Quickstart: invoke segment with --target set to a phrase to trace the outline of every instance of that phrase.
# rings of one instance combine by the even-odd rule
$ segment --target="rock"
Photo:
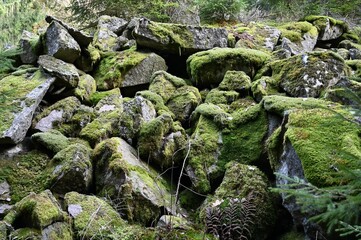
[[[175,116],[164,103],[164,101],[162,97],[153,91],[146,90],[144,91],[138,91],[136,94],[136,96],[140,96],[150,101],[153,105],[155,109],[158,116],[164,114],[169,114],[174,120]]]
[[[281,47],[289,51],[294,55],[300,54],[301,53],[310,52],[314,49],[317,42],[318,34],[317,28],[311,24],[307,22],[297,22],[295,23],[289,23],[284,25],[280,27],[282,40]]]
[[[28,239],[37,240],[41,240],[41,235],[40,230],[36,229],[28,228],[20,228],[14,231],[9,235],[9,239]]]
[[[273,57],[278,60],[286,59],[287,58],[291,57],[291,52],[289,50],[282,48],[281,48],[273,52],[272,53],[272,57]]]
[[[169,53],[183,55],[189,55],[196,52],[211,49],[215,47],[227,47],[228,31],[222,28],[216,28],[193,26],[181,25],[177,24],[161,23],[154,22],[144,18],[141,18],[133,33],[138,45],[141,46]]]
[[[356,48],[351,48],[350,50],[349,48],[350,59],[353,60],[357,59],[361,59],[361,50]]]
[[[57,21],[53,21],[49,26],[45,34],[45,50],[46,54],[54,57],[69,63],[73,63],[80,55],[81,50],[79,45],[63,26],[58,23]]]
[[[35,64],[37,61],[39,54],[40,56],[41,44],[39,36],[33,33],[27,31],[23,31],[19,44],[22,51],[20,55],[21,62],[24,64]]]
[[[335,50],[337,54],[338,54],[345,60],[349,60],[350,58],[350,53],[348,49],[342,48],[336,48]]]
[[[143,124],[150,121],[156,117],[156,112],[154,107],[152,103],[148,100],[140,96],[136,96],[135,98],[128,101],[124,101],[123,106],[123,113],[120,117],[118,128],[119,128],[120,136],[124,139],[130,144],[136,142],[139,132]]]
[[[0,183],[0,201],[5,201],[9,202],[11,200],[10,195],[10,185],[8,184],[6,180],[4,180],[4,181]]]
[[[361,45],[353,42],[349,40],[344,40],[340,42],[338,46],[338,48],[344,48],[349,50],[353,48],[359,49],[359,50],[361,49]]]
[[[124,19],[113,16],[110,16],[104,15],[98,18],[98,29],[100,28],[104,28],[108,29],[117,35],[120,35],[125,28],[127,27],[128,23],[128,21],[124,20]]]
[[[43,70],[53,76],[57,78],[56,84],[64,86],[69,87],[75,88],[78,84],[79,78],[79,74],[77,69],[71,64],[62,61],[51,56],[45,55],[40,55],[39,58],[38,63]]]
[[[14,209],[10,213],[5,216],[4,221],[13,225],[19,223],[23,224],[22,227],[26,227],[38,229],[42,229],[56,222],[63,221],[67,219],[66,213],[62,211],[59,204],[55,198],[49,190],[46,190],[38,194],[31,193],[20,201],[15,204]],[[22,220],[27,219],[27,222]]]
[[[239,39],[236,44],[235,47],[247,48],[266,51],[268,52],[272,52],[277,44],[278,41],[281,34],[281,31],[276,28],[268,26],[262,24],[250,23],[246,27],[242,28],[242,32],[238,34],[236,28],[236,39]]]
[[[251,90],[252,90],[253,96],[257,102],[260,102],[264,96],[271,95],[282,95],[280,92],[279,86],[279,82],[274,79],[274,78],[268,76],[264,76],[259,79],[253,82],[252,81],[252,85]]]
[[[117,92],[115,92],[106,96],[99,101],[94,108],[95,111],[98,116],[100,116],[107,113],[107,112],[111,112],[118,109],[121,111],[122,111],[123,107],[123,100],[122,96],[119,91]]]
[[[96,191],[102,195],[106,195],[113,199],[122,198],[123,209],[122,212],[129,221],[142,223],[142,225],[150,225],[153,220],[160,217],[162,207],[173,214],[176,210],[171,201],[171,195],[166,181],[155,171],[145,163],[139,160],[137,156],[137,151],[123,140],[119,138],[112,138],[102,142],[95,147],[94,152],[93,159],[98,159],[96,163]]]
[[[86,102],[86,103],[90,102],[90,96],[94,93],[96,92],[96,82],[92,76],[87,74],[86,74],[79,77],[79,81],[77,86],[75,90],[74,91],[74,95],[77,97],[82,101]]]
[[[0,238],[3,239],[7,239],[8,235],[7,237],[8,233],[7,235],[8,228],[12,227],[10,226],[6,223],[4,221],[0,221]]]
[[[318,38],[318,40],[324,41],[335,40],[341,37],[343,33],[347,31],[348,27],[346,23],[342,21],[334,19],[330,17],[324,16],[308,16],[303,19],[313,24],[317,29],[319,33]]]
[[[73,219],[73,228],[77,238],[91,239],[100,239],[105,236],[108,236],[113,233],[119,228],[119,229],[123,228],[126,223],[122,220],[120,216],[108,203],[101,199],[95,196],[84,195],[76,192],[70,192],[65,195],[65,203],[69,213],[69,207],[73,206],[77,206],[78,209],[82,209],[76,214],[71,214]]]
[[[294,97],[319,97],[323,90],[336,84],[340,80],[341,76],[349,74],[343,59],[338,55],[332,52],[313,52],[307,54],[297,55],[287,59],[270,63],[270,67],[272,72],[272,77],[287,94]]]
[[[51,24],[54,21],[58,23],[65,28],[68,32],[76,41],[82,48],[86,48],[92,42],[93,38],[93,37],[83,31],[76,29],[70,26],[64,22],[52,16],[47,15],[45,19],[47,23]]]
[[[185,219],[184,218],[170,215],[165,215],[161,216],[156,226],[165,229],[170,229],[168,228],[175,229],[175,228],[182,229],[190,229],[190,223]]]
[[[182,123],[186,123],[189,119],[191,115],[194,110],[201,102],[201,96],[197,88],[196,88],[192,86],[184,86],[179,88],[178,88],[170,98],[167,103],[167,107],[174,113],[175,117],[175,119],[180,121]]]
[[[39,145],[47,150],[53,154],[55,154],[64,149],[70,144],[70,142],[68,138],[58,131],[54,130],[49,130],[51,131],[45,132],[36,133],[31,136],[31,140],[37,145]]]
[[[221,104],[230,104],[238,99],[239,95],[239,93],[235,91],[224,91],[217,89],[219,88],[214,88],[208,93],[206,99],[205,98],[205,103],[211,103],[216,105]]]
[[[10,211],[11,209],[12,211],[13,206],[8,204],[0,204],[0,217],[3,219],[5,215],[7,215]],[[0,237],[1,235],[1,234],[0,232]],[[1,228],[0,230],[1,231]]]
[[[114,89],[106,91],[101,91],[93,93],[90,97],[90,102],[93,106],[97,104],[100,100],[108,96],[115,95],[121,96],[119,88],[114,88]]]
[[[156,71],[152,76],[150,83],[149,90],[156,93],[162,97],[165,103],[169,100],[172,95],[176,90],[176,89],[187,85],[186,81],[182,79],[172,75],[164,71]]]
[[[90,160],[91,151],[85,146],[81,144],[73,144],[58,152],[53,158],[49,164],[49,172],[51,172],[49,185],[52,191],[60,194],[64,194],[71,191],[76,191],[80,193],[87,193],[91,186],[92,182],[92,164]]]
[[[250,49],[238,48],[234,49],[228,48],[216,48],[214,49],[194,54],[187,59],[187,70],[192,79],[193,84],[199,87],[217,86],[223,79],[226,72],[230,70],[243,71],[252,78],[253,78],[258,69],[271,57],[268,54],[260,51]]]
[[[31,74],[25,73],[24,75],[16,76],[9,76],[2,79],[0,89],[0,113],[0,144],[15,144],[20,142],[24,139],[29,128],[30,128],[32,119],[35,111],[41,101],[51,85],[55,82],[55,78],[50,77],[43,74],[39,71]]]
[[[73,240],[73,234],[71,226],[67,223],[63,222],[57,222],[43,229],[41,233],[42,236],[41,237],[42,240]]]
[[[208,230],[215,227],[221,236],[225,235],[230,224],[227,219],[229,219],[230,215],[234,216],[231,229],[229,230],[231,235],[237,238],[246,237],[253,239],[266,239],[270,234],[275,223],[275,211],[272,200],[271,194],[269,191],[269,184],[266,177],[257,167],[233,162],[230,162],[227,166],[227,170],[221,184],[216,190],[213,196],[209,196],[203,204],[201,208],[200,218],[205,219]],[[244,210],[244,215],[239,212]],[[238,227],[239,231],[234,231]]]
[[[102,51],[115,51],[119,50],[121,46],[119,45],[118,40],[118,36],[108,28],[98,28],[95,34],[94,41],[93,39],[92,45]]]
[[[325,93],[324,98],[327,100],[340,103],[340,104],[353,106],[353,107],[357,109],[360,103],[359,99],[361,98],[361,83],[356,81],[350,80],[347,78],[341,78],[341,80],[335,85],[328,89]]]
[[[111,53],[100,61],[98,69],[95,72],[94,77],[97,83],[97,90],[107,90],[119,87],[128,87],[146,84],[149,83],[151,77],[154,72],[167,69],[164,59],[157,55],[153,53],[144,53],[136,51],[131,49],[116,53]]]
[[[219,89],[225,91],[235,91],[239,92],[244,96],[248,95],[249,91],[251,87],[251,80],[250,78],[245,72],[241,71],[227,71],[224,76],[223,80],[222,81],[219,85]]]

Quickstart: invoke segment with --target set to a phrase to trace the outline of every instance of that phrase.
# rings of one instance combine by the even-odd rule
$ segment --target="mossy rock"
[[[203,87],[217,86],[223,79],[226,72],[230,70],[243,71],[249,76],[253,78],[256,73],[271,56],[266,53],[256,50],[241,48],[232,49],[230,48],[216,48],[211,50],[201,52],[191,55],[187,60],[187,70],[192,79],[192,81],[196,86]]]
[[[340,103],[340,104],[353,106],[356,110],[360,104],[361,94],[361,83],[356,81],[350,80],[346,78],[342,78],[340,82],[334,86],[326,91],[324,95],[324,99],[331,101]]]
[[[37,229],[29,228],[19,228],[14,231],[8,236],[10,240],[11,239],[26,239],[37,240],[41,240],[41,231]]]
[[[83,102],[88,103],[90,102],[90,98],[96,91],[96,83],[94,79],[91,75],[86,74],[79,77],[79,81],[77,86],[75,90],[74,91],[74,95],[78,98]]]
[[[119,52],[110,52],[105,55],[100,62],[98,67],[93,75],[97,85],[97,89],[102,91],[122,87],[127,87],[145,84],[149,83],[151,77],[154,72],[168,69],[163,58],[153,53],[146,53],[133,50],[135,49],[130,49]]]
[[[361,50],[361,44],[355,43],[349,40],[344,40],[340,42],[338,46],[338,48],[344,48],[349,50],[354,48],[360,50]]]
[[[221,147],[222,139],[221,135],[221,131],[217,124],[205,116],[201,115],[199,119],[194,132],[191,137],[191,148],[189,153],[188,164],[186,168],[187,173],[190,178],[192,182],[192,186],[194,190],[200,193],[209,193],[211,190],[211,183],[218,177],[222,174],[219,169],[218,164],[219,151]]]
[[[100,240],[105,236],[109,237],[109,239],[115,239],[110,237],[113,232],[118,228],[122,228],[126,225],[125,221],[121,219],[120,215],[106,202],[98,197],[80,194],[76,192],[70,192],[65,195],[65,203],[67,210],[69,214],[73,219],[73,228],[76,234],[77,238],[94,239]]]
[[[316,27],[315,27],[311,24],[307,22],[303,21],[304,22],[295,22],[287,23],[279,27],[280,31],[281,29],[282,38],[286,38],[293,42],[297,43],[301,42],[304,38],[303,37],[304,34],[308,34],[313,37],[318,37],[318,32]]]
[[[346,64],[352,69],[351,76],[351,77],[359,79],[361,79],[361,60],[349,60],[345,62],[347,63]]]
[[[149,90],[160,95],[163,99],[165,104],[168,101],[172,95],[176,90],[176,89],[187,85],[186,81],[181,78],[179,78],[168,73],[164,71],[158,71],[154,73],[150,82]]]
[[[221,107],[212,103],[203,103],[205,104],[200,104],[194,111],[192,114],[192,122],[194,122],[198,121],[201,116],[203,116],[211,120],[218,126],[221,128],[223,127],[227,127],[229,123],[233,118],[232,116]]]
[[[17,76],[11,75],[2,79],[1,78],[0,95],[0,143],[15,144],[21,142],[25,137],[28,130],[31,125],[32,118],[36,109],[52,83],[56,79],[47,77],[41,71],[37,71],[34,73],[27,73]]]
[[[6,180],[11,188],[11,203],[15,203],[19,201],[31,192],[40,192],[46,189],[49,177],[45,171],[47,165],[50,160],[48,156],[45,154],[35,150],[28,152],[24,152],[13,154],[9,156],[0,155],[0,180],[2,181]],[[19,147],[21,150],[21,146],[18,145],[13,148]]]
[[[253,82],[252,81],[252,86],[251,88],[253,96],[258,102],[260,102],[264,96],[273,95],[282,95],[282,93],[280,93],[279,84],[280,83],[273,78],[268,76],[264,76],[259,79]]]
[[[98,117],[102,115],[106,114],[113,111],[118,110],[121,112],[122,112],[123,108],[123,99],[121,93],[120,95],[120,91],[115,91],[111,94],[107,95],[101,99],[100,100],[96,105],[94,108],[95,111]]]
[[[64,194],[71,191],[76,191],[82,193],[87,193],[91,187],[93,170],[91,160],[91,149],[81,144],[78,143],[70,145],[56,154],[50,162],[46,170],[50,172],[50,178],[49,185],[51,190],[59,194]]]
[[[327,16],[321,16],[311,15],[305,17],[304,20],[313,24],[317,29],[319,33],[318,38],[318,40],[326,41],[338,39],[343,33],[348,31],[348,25],[344,21],[338,20],[335,19]]]
[[[207,94],[206,100],[205,98],[205,103],[220,104],[230,104],[238,99],[239,95],[239,93],[235,91],[224,91],[220,90],[217,88],[213,89]]]
[[[44,132],[36,133],[31,136],[31,140],[35,143],[40,145],[48,151],[53,154],[55,154],[63,149],[65,149],[70,143],[69,139],[59,132],[60,131],[54,130],[52,130],[48,132]]]
[[[153,105],[157,113],[157,115],[168,114],[174,119],[175,117],[174,113],[171,111],[169,109],[165,104],[163,98],[158,94],[153,91],[147,90],[143,90],[145,91],[140,91],[136,93],[136,96],[140,96],[150,101]]]
[[[42,230],[42,239],[61,240],[73,240],[73,235],[72,228],[70,224],[65,222],[57,222],[43,229]]]
[[[112,95],[121,95],[120,90],[119,88],[116,88],[106,91],[97,92],[99,91],[97,91],[92,94],[91,95],[89,100],[91,104],[91,105],[95,106],[99,101],[107,96]]]
[[[243,96],[247,96],[251,87],[251,80],[250,78],[245,72],[241,71],[227,71],[224,76],[223,80],[222,81],[219,85],[219,89],[225,91],[235,91],[240,92]]]
[[[49,190],[46,190],[38,194],[31,193],[20,201],[15,204],[15,206],[11,212],[5,216],[4,220],[10,224],[15,227],[18,226],[28,227],[38,229],[42,229],[56,222],[63,221],[67,220],[67,216],[65,212],[61,208],[59,204],[55,198]]]
[[[256,167],[233,162],[227,164],[227,170],[222,182],[213,195],[208,197],[201,207],[200,217],[204,222],[207,215],[208,228],[216,227],[220,231],[228,226],[227,220],[231,215],[236,214],[235,220],[232,221],[232,226],[239,224],[241,230],[244,226],[241,221],[247,221],[246,230],[238,232],[231,230],[233,238],[249,237],[252,239],[266,239],[269,235],[275,223],[275,211],[273,203],[273,198],[269,190],[269,183],[265,175]],[[247,211],[246,216],[240,214],[241,209]],[[212,217],[215,217],[220,223],[213,222]],[[249,219],[243,219],[247,217]]]

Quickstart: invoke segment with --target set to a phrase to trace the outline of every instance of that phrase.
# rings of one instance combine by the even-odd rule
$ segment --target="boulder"
[[[70,224],[65,222],[57,222],[53,224],[48,226],[41,231],[41,239],[44,240],[73,240],[73,235],[72,228]]]
[[[73,227],[76,237],[80,239],[103,239],[104,236],[109,236],[113,233],[115,233],[118,228],[121,229],[126,225],[125,221],[121,219],[120,215],[105,201],[95,196],[86,195],[80,194],[76,192],[70,192],[65,195],[65,203],[68,213],[72,217],[73,221]]]
[[[1,121],[0,130],[0,143],[13,144],[19,143],[24,139],[29,128],[30,128],[32,119],[36,109],[51,85],[55,82],[55,78],[42,74],[39,70],[34,73],[26,73],[22,75],[16,76],[11,75],[2,79],[0,87],[0,123]]]
[[[327,16],[312,16],[312,15],[304,18],[304,20],[309,22],[313,24],[317,29],[319,33],[318,38],[318,40],[323,41],[335,40],[341,37],[344,32],[347,32],[348,28],[347,24],[345,22],[338,20],[332,18]]]
[[[88,74],[86,74],[79,77],[79,79],[78,84],[74,91],[74,95],[79,99],[84,102],[89,103],[90,101],[90,96],[94,93],[96,92],[96,82],[92,76]]]
[[[73,63],[80,55],[81,50],[79,45],[63,26],[56,21],[52,21],[47,30],[45,34],[45,50],[46,54],[54,57],[69,63]]]
[[[120,45],[118,41],[118,36],[113,32],[110,29],[101,27],[99,28],[98,28],[95,34],[94,39],[92,43],[92,45],[102,51],[115,51],[119,50],[121,46]]]
[[[243,95],[248,95],[249,91],[251,87],[251,80],[249,76],[244,72],[242,71],[227,71],[224,76],[223,80],[222,81],[219,85],[219,89],[225,91],[236,91],[242,94]]]
[[[137,151],[126,142],[120,138],[112,138],[102,142],[95,147],[93,158],[96,165],[95,169],[96,183],[96,190],[99,194],[107,196],[113,199],[117,199],[121,198],[123,206],[122,212],[129,221],[142,223],[143,225],[147,225],[151,224],[153,220],[159,218],[161,213],[161,208],[165,208],[169,212],[174,213],[176,209],[172,203],[171,196],[168,185],[162,177],[148,165],[140,160],[137,156]]]
[[[357,109],[360,103],[361,93],[361,83],[356,81],[351,80],[347,78],[341,78],[341,80],[336,84],[330,88],[325,92],[324,98],[330,101],[337,102],[344,105],[348,105],[353,107]]]
[[[28,239],[37,240],[41,240],[41,235],[40,230],[31,228],[20,228],[10,233],[9,238],[10,239]]]
[[[184,25],[165,23],[157,23],[144,18],[142,18],[137,25],[133,32],[133,33],[138,45],[141,46],[178,55],[189,55],[196,52],[211,49],[215,47],[220,47],[224,48],[227,47],[228,41],[228,32],[223,28],[215,28],[195,26]]]
[[[158,116],[164,114],[169,114],[174,120],[175,116],[164,103],[164,101],[162,97],[156,93],[152,91],[146,90],[142,91],[138,91],[136,94],[136,96],[140,96],[150,101],[153,105],[155,109]]]
[[[103,28],[108,29],[112,32],[119,36],[122,32],[127,26],[128,25],[128,21],[124,20],[124,19],[113,16],[111,16],[103,15],[98,18],[98,26],[97,24],[98,29]]]
[[[153,53],[144,53],[136,51],[134,49],[130,49],[121,52],[111,53],[100,61],[98,69],[94,72],[94,77],[97,83],[97,90],[107,90],[119,87],[130,87],[140,85],[148,84],[153,73],[160,70],[166,70],[167,67],[163,58]]]
[[[91,186],[92,182],[92,172],[93,174],[92,164],[90,160],[91,150],[85,146],[81,144],[72,144],[57,153],[53,158],[49,164],[48,169],[50,173],[50,180],[49,185],[51,190],[59,194],[64,194],[71,191],[76,191],[80,193],[87,193]]]
[[[253,96],[257,102],[260,102],[264,96],[271,95],[282,95],[282,93],[280,93],[279,84],[279,82],[273,78],[268,76],[264,76],[259,79],[253,82],[252,81],[252,86],[251,88]]]
[[[230,48],[216,48],[211,50],[201,52],[191,55],[187,60],[187,70],[192,80],[193,84],[199,87],[204,87],[217,86],[223,79],[226,72],[230,70],[243,71],[249,76],[253,78],[256,73],[270,57],[268,54],[257,50],[241,48],[232,49]]]
[[[350,59],[353,60],[357,59],[361,59],[361,50],[356,48],[351,48],[350,50],[349,48]]]
[[[179,24],[200,26],[200,20],[199,13],[197,8],[191,1],[187,0],[179,0],[176,5],[170,8],[170,22]]]
[[[39,65],[44,71],[57,78],[56,84],[63,86],[75,88],[78,84],[79,78],[79,74],[77,69],[76,69],[74,65],[67,63],[63,61],[47,55],[40,55],[39,58],[38,63]]]
[[[41,50],[41,44],[39,36],[33,33],[27,31],[23,31],[22,35],[19,42],[20,48],[23,51],[20,55],[21,62],[24,64],[34,64],[36,63]]]
[[[120,95],[120,91],[117,91],[104,97],[98,102],[94,108],[95,111],[98,116],[100,116],[118,109],[118,110],[122,111],[123,107],[123,99],[121,93]]]
[[[64,149],[70,144],[70,140],[61,133],[55,130],[51,130],[47,132],[42,132],[36,133],[31,136],[31,140],[38,146],[40,146],[53,154],[55,154]]]
[[[201,208],[200,218],[205,220],[207,231],[218,235],[222,238],[228,234],[238,239],[267,239],[275,223],[275,211],[271,194],[269,190],[269,183],[265,175],[257,167],[233,162],[230,162],[227,166],[227,170],[220,186],[218,187],[213,195],[207,197]]]
[[[219,90],[218,88],[214,88],[208,93],[204,102],[207,103],[211,103],[216,105],[221,104],[230,104],[238,99],[239,95],[239,93],[235,91],[227,91]]]

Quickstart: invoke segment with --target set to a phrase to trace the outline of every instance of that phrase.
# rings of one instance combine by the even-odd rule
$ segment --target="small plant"
[[[10,49],[6,50],[0,50],[0,79],[10,71],[15,69],[13,65],[15,61],[14,58],[17,55],[21,53],[21,51],[17,49]]]
[[[211,207],[206,208],[206,223],[207,231],[222,240],[235,239],[241,239],[245,240],[252,239],[251,233],[251,229],[255,223],[254,224],[253,220],[255,216],[256,208],[253,202],[253,195],[250,195],[246,198],[233,198],[219,201],[218,199]]]

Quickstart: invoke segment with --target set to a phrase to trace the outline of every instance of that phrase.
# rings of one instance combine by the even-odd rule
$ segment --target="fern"
[[[208,207],[206,210],[206,221],[207,231],[222,240],[235,239],[241,239],[246,240],[251,239],[251,229],[253,228],[254,224],[253,220],[256,212],[256,208],[253,202],[253,195],[249,195],[247,198],[239,199],[240,198],[227,199],[220,204],[215,206]]]

